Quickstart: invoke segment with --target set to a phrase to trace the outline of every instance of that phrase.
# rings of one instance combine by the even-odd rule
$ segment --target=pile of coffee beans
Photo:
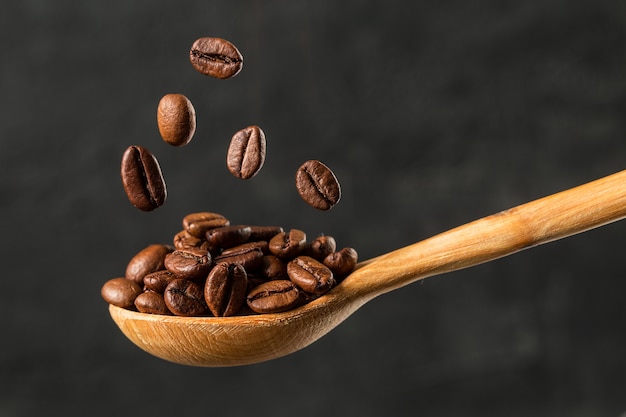
[[[357,252],[348,246],[338,251],[334,237],[321,235],[308,242],[305,232],[297,229],[285,230],[279,226],[232,225],[228,219],[218,213],[200,212],[186,215],[182,220],[183,229],[174,236],[172,244],[152,244],[141,250],[129,261],[124,276],[109,280],[102,286],[101,295],[110,304],[144,313],[185,316],[226,316],[271,313],[287,311],[323,295],[354,270],[357,260]]]
[[[183,220],[183,229],[175,235],[172,244],[152,244],[140,251],[129,262],[124,276],[108,280],[102,288],[101,295],[109,304],[146,313],[186,316],[228,316],[246,314],[282,312],[296,307],[326,293],[354,269],[357,262],[357,252],[350,246],[337,251],[334,237],[321,235],[309,242],[305,233],[297,229],[286,230],[278,226],[233,225],[222,215],[209,212],[187,214]],[[151,211],[164,204],[167,197],[166,184],[157,158],[144,146],[132,145],[123,153],[120,173],[124,189],[131,204],[140,210]],[[243,56],[233,44],[221,38],[200,38],[193,43],[189,55],[192,66],[200,73],[219,79],[228,79],[238,74],[243,66]],[[182,94],[165,94],[157,106],[157,124],[162,139],[171,146],[180,147],[190,143],[196,131],[196,111],[190,100]],[[258,174],[265,162],[267,143],[265,133],[259,126],[252,125],[238,131],[232,136],[226,157],[226,167],[234,177],[247,180]],[[335,174],[319,160],[308,160],[296,170],[295,186],[303,200],[316,209],[328,210],[340,202],[341,188]]]

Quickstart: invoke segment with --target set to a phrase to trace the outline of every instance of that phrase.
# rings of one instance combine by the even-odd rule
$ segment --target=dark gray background
[[[341,415],[619,416],[626,412],[625,262],[626,224],[619,223],[474,268],[423,281],[373,300],[324,338],[300,352],[270,362],[238,368],[198,369],[166,363],[140,351],[117,330],[99,293],[104,281],[122,274],[129,257],[149,243],[168,243],[187,212],[203,210],[222,212],[237,223],[277,224],[335,236],[340,246],[355,246],[364,260],[472,220],[622,170],[626,165],[626,5],[620,1],[238,1],[100,1],[4,0],[0,5],[0,206],[3,277],[0,289],[0,416],[220,415],[304,416]],[[120,155],[131,144],[145,145],[159,157],[170,190],[167,204],[153,213],[142,213],[128,204],[118,174]],[[238,77],[222,82],[194,72],[186,57],[191,43],[200,36],[223,36],[239,46],[246,65]],[[334,170],[344,188],[342,202],[330,212],[317,212],[300,200],[293,185],[294,170],[306,159],[321,159]],[[171,148],[160,140],[154,117],[159,98],[170,91],[186,94],[194,103],[199,123],[195,139],[185,148]],[[252,123],[264,127],[269,151],[263,171],[248,183],[234,178],[225,169],[225,153],[231,134]]]

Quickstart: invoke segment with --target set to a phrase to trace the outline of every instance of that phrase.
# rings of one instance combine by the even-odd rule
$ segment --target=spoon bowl
[[[140,348],[157,357],[179,364],[212,367],[246,365],[285,356],[309,345],[333,329],[364,304],[379,295],[424,278],[457,270],[493,260],[535,246],[569,236],[622,219],[626,216],[626,170],[609,176],[469,223],[427,239],[359,264],[354,272],[328,293],[296,309],[282,313],[226,317],[181,317],[145,314],[109,305],[111,317],[125,335]]]
[[[287,355],[307,346],[323,336],[350,315],[364,303],[348,303],[342,300],[345,296],[343,289],[339,285],[334,292],[293,310],[281,313],[226,317],[183,317],[145,314],[110,305],[109,309],[112,317],[125,335],[135,344],[154,356],[173,362],[186,365],[215,367],[245,365],[264,361]]]

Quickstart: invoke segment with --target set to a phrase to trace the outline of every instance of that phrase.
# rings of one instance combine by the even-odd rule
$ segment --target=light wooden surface
[[[306,346],[323,336],[370,299],[420,279],[476,265],[538,245],[585,231],[624,218],[626,214],[626,170],[607,177],[489,216],[360,264],[357,270],[328,294],[298,309],[280,314],[220,318],[207,317],[191,318],[149,315],[110,306],[111,316],[126,336],[138,346],[151,354],[169,361],[192,366],[225,366],[242,365],[268,360],[289,354]]]

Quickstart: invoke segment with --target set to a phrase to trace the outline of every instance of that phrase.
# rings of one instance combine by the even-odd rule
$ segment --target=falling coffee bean
[[[163,205],[167,196],[166,185],[161,170],[160,166],[155,156],[146,149],[140,146],[130,146],[125,151],[122,158],[121,169],[121,175],[124,189],[130,202],[137,208],[143,211],[151,211]]]
[[[167,94],[161,98],[158,105],[157,112],[157,123],[160,134],[163,140],[169,144],[178,147],[186,145],[191,141],[196,129],[196,116],[194,107],[188,98],[181,94]]]
[[[264,132],[257,126],[250,126],[235,133],[231,140],[227,155],[227,166],[230,172],[236,177],[242,179],[249,179],[255,176],[263,166],[266,154],[266,141]]]
[[[309,160],[300,166],[296,173],[296,187],[303,200],[313,207],[322,210],[329,210],[339,202],[341,195],[341,189],[338,180],[332,171],[325,165],[321,162],[316,160]]]
[[[233,77],[239,73],[243,66],[243,57],[239,50],[230,42],[220,38],[206,37],[195,40],[190,50],[190,61],[193,67],[199,72],[205,75],[220,79],[225,79]]]

